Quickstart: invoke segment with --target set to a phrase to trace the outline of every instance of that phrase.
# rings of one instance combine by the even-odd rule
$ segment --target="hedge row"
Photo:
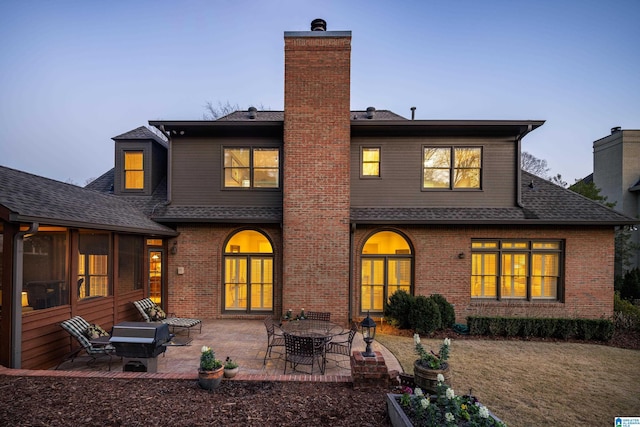
[[[466,319],[471,335],[481,335],[515,337],[535,337],[607,341],[612,338],[614,331],[614,324],[611,320],[603,319],[542,318],[483,317],[479,316],[471,316]]]

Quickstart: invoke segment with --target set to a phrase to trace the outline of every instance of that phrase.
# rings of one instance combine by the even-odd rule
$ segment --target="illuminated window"
[[[361,312],[382,312],[384,308],[384,302],[398,290],[403,290],[410,294],[412,287],[412,273],[413,257],[411,249],[406,239],[398,233],[386,231],[373,234],[366,242],[363,247],[361,265]]]
[[[101,296],[107,296],[111,295],[109,264],[110,244],[110,235],[105,233],[80,233],[78,241],[78,299]]]
[[[224,148],[224,188],[279,188],[279,149],[275,148]]]
[[[56,231],[57,227],[41,227],[36,234],[24,236],[23,260],[22,309],[23,313],[33,310],[37,310],[69,304],[69,298],[67,274],[68,259],[67,254],[68,246],[67,231],[63,229]]]
[[[362,157],[361,173],[362,177],[380,177],[380,148],[362,148],[362,152],[361,159]]]
[[[537,299],[560,300],[559,294],[561,280],[560,269],[560,262],[562,254],[562,243],[558,241],[476,241],[472,242],[472,261],[471,298],[512,299],[530,300]]]
[[[478,147],[423,147],[423,189],[479,189],[481,180],[481,169],[482,149]]]
[[[224,307],[226,311],[259,312],[271,312],[273,308],[273,284],[274,280],[273,261],[273,251],[271,243],[262,233],[252,230],[238,231],[227,243],[224,254],[225,263],[224,282]]]
[[[144,174],[143,151],[124,151],[124,188],[127,190],[140,190],[144,189]]]

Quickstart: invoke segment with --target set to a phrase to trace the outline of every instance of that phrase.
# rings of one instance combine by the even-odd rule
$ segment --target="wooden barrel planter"
[[[416,387],[420,387],[425,394],[436,394],[437,390],[436,386],[438,383],[437,378],[438,374],[442,374],[444,378],[444,383],[451,387],[452,387],[451,379],[452,375],[448,363],[443,363],[440,369],[431,369],[431,368],[422,366],[418,361],[414,361],[414,380]]]
[[[212,390],[218,388],[220,385],[224,374],[224,370],[221,366],[218,370],[208,371],[199,370],[198,381],[200,387],[206,390]]]

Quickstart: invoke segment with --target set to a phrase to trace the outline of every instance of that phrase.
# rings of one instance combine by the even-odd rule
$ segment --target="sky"
[[[610,134],[611,127],[640,130],[640,0],[557,0],[323,1],[286,0],[138,1],[0,0],[0,165],[81,186],[114,167],[114,143],[111,138],[155,120],[202,120],[207,102],[283,110],[284,98],[284,31],[308,31],[313,18],[326,19],[328,31],[352,31],[351,109],[363,110],[372,105],[411,118],[411,107],[416,106],[416,120],[546,120],[545,124],[524,138],[522,149],[547,162],[551,175],[560,174],[569,185],[593,171],[592,142]]]

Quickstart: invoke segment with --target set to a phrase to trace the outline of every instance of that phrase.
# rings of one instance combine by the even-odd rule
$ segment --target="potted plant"
[[[441,345],[440,350],[437,354],[432,351],[425,350],[420,342],[419,334],[414,334],[415,350],[419,357],[414,363],[414,383],[423,390],[432,394],[436,393],[438,383],[437,379],[439,374],[443,376],[443,382],[447,385],[451,386],[451,373],[447,362],[449,355],[449,347],[451,342],[449,338],[445,338]]]
[[[437,379],[436,391],[434,395],[425,394],[418,386],[414,390],[406,386],[403,390],[403,394],[387,394],[387,407],[392,426],[397,427],[424,426],[454,426],[507,427],[504,423],[493,414],[472,395],[457,396],[452,388],[444,384],[444,375],[438,374]]]
[[[227,378],[231,378],[235,377],[239,370],[239,368],[238,364],[229,357],[227,357],[224,363],[224,377]]]
[[[201,350],[200,361],[198,372],[199,373],[198,382],[201,388],[209,390],[212,390],[220,386],[223,375],[223,363],[215,357],[215,353],[211,347],[203,346]]]

